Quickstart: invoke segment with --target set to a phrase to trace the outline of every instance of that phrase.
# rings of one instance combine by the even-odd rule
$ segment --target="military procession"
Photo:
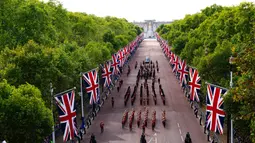
[[[160,68],[161,64],[157,60],[161,60],[159,59],[153,61],[147,56],[144,60],[140,59],[136,59],[130,66],[128,61],[127,65],[122,67],[120,73],[116,82],[114,83],[117,87],[117,92],[118,96],[113,95],[111,96],[112,102],[112,107],[115,112],[122,114],[122,119],[120,114],[120,116],[116,116],[117,122],[121,123],[118,127],[122,126],[121,134],[129,132],[135,132],[141,134],[140,143],[146,142],[145,137],[152,133],[158,133],[157,130],[159,129],[168,130],[172,116],[169,114],[170,119],[166,115],[167,108],[174,101],[169,101],[167,100],[170,93],[168,89],[165,89],[165,87],[169,87],[169,85],[165,85],[166,82],[165,77],[159,76],[159,73],[166,73],[164,72],[160,72]],[[162,102],[157,102],[158,98],[162,100]],[[114,103],[114,99],[116,99],[117,107]],[[136,103],[136,98],[139,100]],[[136,97],[138,93],[140,96]],[[113,117],[112,120],[116,120]],[[124,101],[124,106],[122,105]],[[113,114],[113,112],[109,114]],[[112,127],[108,125],[108,127]]]

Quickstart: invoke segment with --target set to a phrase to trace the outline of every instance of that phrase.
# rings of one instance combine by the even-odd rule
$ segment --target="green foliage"
[[[126,20],[113,17],[98,17],[84,13],[70,12],[63,8],[61,4],[53,0],[46,3],[38,0],[0,0],[0,21],[0,82],[0,89],[0,109],[1,107],[0,117],[1,131],[0,136],[0,141],[3,137],[10,142],[41,142],[43,137],[47,136],[51,132],[52,116],[49,110],[51,98],[49,90],[49,84],[52,83],[55,88],[54,92],[57,93],[74,86],[79,87],[79,78],[80,72],[85,72],[97,67],[106,61],[111,59],[111,55],[132,41],[136,36],[142,32],[141,28],[134,25]],[[2,127],[1,125],[6,125],[9,118],[10,122],[7,127]]]
[[[0,136],[5,139],[9,142],[42,142],[43,138],[52,132],[51,128],[53,124],[52,112],[45,106],[44,102],[41,98],[40,90],[33,86],[28,84],[19,86],[19,89],[9,85],[5,79],[4,81],[0,83],[0,90],[2,91],[0,95],[2,102],[0,102],[0,129],[1,131]]]
[[[255,94],[254,76],[255,66],[254,68],[255,52],[254,42],[255,28],[255,5],[252,3],[241,3],[239,6],[225,7],[213,5],[204,9],[199,13],[188,15],[183,19],[175,21],[173,23],[166,25],[162,25],[156,30],[162,37],[166,39],[171,46],[173,51],[187,61],[188,64],[198,68],[200,74],[203,81],[207,81],[224,87],[229,87],[230,67],[229,58],[232,55],[238,58],[233,66],[234,76],[233,80],[235,84],[226,97],[224,106],[227,114],[231,114],[235,120],[235,127],[239,135],[243,137],[244,142],[255,142],[255,110],[254,106],[255,106],[254,94]],[[206,89],[204,84],[202,84],[202,90],[203,94],[201,98],[205,100],[205,93]],[[250,132],[250,136],[246,137]]]

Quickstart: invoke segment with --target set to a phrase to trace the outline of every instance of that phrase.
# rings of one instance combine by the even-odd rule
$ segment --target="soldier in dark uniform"
[[[112,97],[112,109],[114,106],[114,97]]]
[[[141,135],[140,142],[141,143],[146,143],[146,141],[144,133]]]
[[[185,143],[192,143],[192,142],[189,132],[187,132],[185,139]]]
[[[90,143],[97,143],[95,139],[95,137],[93,133],[92,133],[90,141]]]

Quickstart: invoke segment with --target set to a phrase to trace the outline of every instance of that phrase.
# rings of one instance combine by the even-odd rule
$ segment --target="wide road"
[[[138,68],[134,69],[135,62],[138,61],[138,63],[142,62],[148,55],[153,62],[157,60],[159,64],[159,73],[156,73],[156,77],[159,77],[166,96],[166,105],[164,106],[160,97],[158,94],[158,83],[155,83],[157,98],[157,106],[152,101],[152,97],[150,94],[150,105],[146,105],[149,109],[149,119],[148,126],[145,131],[147,143],[180,143],[184,142],[186,132],[190,132],[193,143],[207,143],[206,137],[201,126],[200,126],[198,121],[184,96],[180,86],[177,80],[172,72],[167,60],[163,54],[159,44],[155,39],[147,39],[143,41],[130,62],[131,74],[127,77],[126,73],[128,69],[125,69],[121,77],[124,81],[119,93],[117,93],[116,88],[112,91],[112,95],[115,99],[115,107],[111,108],[111,101],[109,97],[101,109],[101,110],[89,129],[82,143],[88,143],[92,132],[96,137],[97,142],[102,143],[139,143],[142,132],[142,129],[137,127],[136,122],[137,115],[136,113],[132,131],[129,130],[128,125],[123,130],[121,123],[123,113],[125,109],[131,110],[133,108],[137,111],[144,108],[140,105],[139,101],[140,85],[137,91],[137,97],[133,107],[132,105],[131,107],[130,98],[126,108],[124,104],[124,95],[128,87],[131,86],[131,94],[135,84]],[[156,110],[156,117],[157,119],[155,131],[152,131],[151,126],[151,118],[153,110]],[[165,129],[161,122],[161,116],[162,110],[166,110],[167,125]],[[105,124],[105,128],[104,133],[101,134],[99,125],[102,120]],[[151,85],[151,80],[148,80],[149,89],[152,94]],[[144,80],[140,80],[139,85],[144,82]],[[144,118],[144,113],[142,113],[142,121]]]

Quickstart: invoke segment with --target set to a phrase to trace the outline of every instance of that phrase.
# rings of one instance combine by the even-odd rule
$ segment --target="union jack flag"
[[[178,71],[180,74],[180,78],[181,86],[182,86],[187,83],[186,78],[186,77],[188,74],[186,63],[186,61],[184,60],[181,61],[180,59],[180,69],[179,67]]]
[[[104,81],[104,85],[105,87],[109,87],[111,84],[111,79],[112,73],[111,68],[112,70],[110,62],[108,61],[103,65],[102,72],[102,77]]]
[[[122,67],[124,63],[124,58],[122,50],[119,50],[118,54],[119,66]]]
[[[199,99],[198,92],[200,91],[201,83],[200,77],[198,73],[198,70],[194,69],[190,67],[189,72],[190,78],[190,82],[188,83],[190,87],[190,100],[192,101],[196,100],[197,102],[201,101]]]
[[[92,70],[88,72],[83,74],[83,78],[85,85],[87,93],[90,98],[90,104],[97,103],[98,103],[99,99],[99,81],[98,74],[96,69],[95,69],[93,70]]]
[[[55,98],[58,109],[59,116],[59,120],[61,125],[61,127],[64,133],[63,137],[63,141],[65,142],[69,140],[73,140],[78,134],[77,130],[76,115],[75,98],[75,93],[73,90],[71,91],[62,95],[56,96]]]
[[[113,69],[113,71],[112,71],[115,75],[119,74],[120,70],[119,72],[119,66],[118,68],[119,62],[116,54],[113,54],[112,57],[112,65],[111,65]]]
[[[208,129],[212,131],[216,132],[220,134],[223,134],[223,127],[224,123],[225,113],[223,109],[223,96],[225,96],[228,90],[208,84],[207,87],[207,96],[206,100],[207,104],[206,112],[207,128]]]
[[[178,69],[179,64],[179,60],[178,56],[175,56],[175,59],[173,63],[173,68],[172,72],[176,72]]]
[[[171,51],[170,58],[170,62],[169,60],[170,64],[173,64],[175,58],[175,54],[172,52]]]

